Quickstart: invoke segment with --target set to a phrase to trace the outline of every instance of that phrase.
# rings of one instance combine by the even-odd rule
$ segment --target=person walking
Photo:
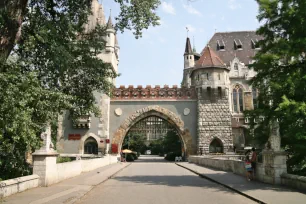
[[[255,180],[255,174],[256,166],[257,158],[257,154],[254,147],[252,149],[250,161],[251,161],[252,171],[252,180]]]
[[[251,181],[252,173],[253,169],[252,168],[251,162],[248,155],[245,157],[245,165],[246,173],[246,177],[248,181]]]

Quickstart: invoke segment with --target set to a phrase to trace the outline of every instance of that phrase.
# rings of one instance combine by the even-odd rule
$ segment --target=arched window
[[[197,74],[196,76],[196,80],[199,81],[200,79],[200,74]]]
[[[239,111],[242,112],[243,110],[243,92],[241,88],[239,88],[239,96],[238,94],[239,100]]]
[[[243,107],[244,109],[243,102],[244,102],[243,99],[243,90],[238,84],[233,90],[232,96],[233,110],[233,111],[237,113],[243,112]]]
[[[238,63],[235,63],[234,66],[234,70],[238,70]]]
[[[238,107],[237,94],[237,90],[235,89],[233,89],[233,100],[234,112],[238,112],[238,108],[236,107]]]
[[[217,138],[214,138],[210,144],[209,149],[209,153],[223,153],[223,145],[221,140]]]
[[[252,89],[253,103],[253,107],[254,109],[258,108],[258,99],[257,101],[258,97],[258,90],[254,88]]]
[[[84,154],[98,154],[98,146],[97,142],[94,138],[90,137],[85,141],[84,146]]]

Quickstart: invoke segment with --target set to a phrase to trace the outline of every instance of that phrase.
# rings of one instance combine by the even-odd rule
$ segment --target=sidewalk
[[[84,173],[80,175],[63,181],[57,184],[52,185],[48,187],[40,187],[10,196],[3,199],[3,204],[34,204],[51,203],[55,204],[62,203],[73,203],[84,195],[97,185],[105,181],[117,172],[121,170],[129,165],[128,163],[117,163],[111,165],[105,166],[89,172]]]
[[[259,200],[265,203],[274,204],[272,203],[279,204],[306,204],[306,194],[281,186],[267,184],[255,181],[249,181],[244,177],[234,174],[234,173],[217,170],[211,169],[191,163],[187,163],[177,163],[177,165],[181,166],[203,176],[204,178],[206,177],[211,180],[213,180],[226,186],[233,189],[237,190],[242,193]]]

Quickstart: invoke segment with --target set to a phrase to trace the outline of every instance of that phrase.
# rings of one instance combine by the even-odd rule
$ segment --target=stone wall
[[[284,173],[284,174],[281,175],[281,184],[286,186],[294,188],[306,192],[306,178],[305,176],[301,176],[289,174]]]
[[[39,185],[48,186],[66,179],[74,177],[81,174],[82,172],[86,172],[105,166],[118,162],[117,156],[107,155],[102,158],[98,158],[86,160],[80,160],[69,162],[56,164],[56,156],[51,157],[47,156],[34,156],[34,166],[33,173],[39,175],[40,181]]]
[[[208,167],[216,169],[225,171],[229,171],[242,176],[245,176],[246,174],[244,163],[243,161],[239,160],[232,160],[225,158],[222,159],[218,158],[209,158],[197,156],[190,156],[188,159],[189,162],[201,165],[202,166]]]
[[[275,184],[279,184],[294,188],[302,191],[306,192],[306,177],[295,175],[284,173],[281,174],[280,177],[281,182],[279,183],[276,181],[278,177],[277,175],[271,175],[270,171],[272,166],[267,163],[256,163],[256,180],[266,183]],[[229,159],[229,156],[221,156],[218,158],[209,158],[208,156],[202,157],[204,156],[190,156],[188,159],[189,162],[194,163],[199,165],[216,169],[224,171],[228,171],[242,176],[246,175],[245,165],[243,161]],[[283,169],[276,167],[274,171],[280,171]],[[274,160],[280,160],[277,156]]]
[[[29,176],[20,177],[13,179],[5,180],[0,182],[0,199],[16,193],[22,192],[29,189],[34,188],[39,186],[39,176],[37,175],[31,175]],[[1,199],[0,201],[1,203]]]
[[[217,138],[221,140],[223,144],[223,149],[225,153],[231,145],[233,145],[232,129],[231,124],[231,116],[229,107],[229,103],[227,98],[223,98],[221,99],[212,100],[202,99],[198,100],[198,153],[209,153],[209,146],[213,139]]]

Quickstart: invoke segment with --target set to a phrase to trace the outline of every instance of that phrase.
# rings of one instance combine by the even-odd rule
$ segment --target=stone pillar
[[[47,186],[57,182],[57,170],[56,161],[58,154],[53,148],[53,145],[51,141],[51,126],[48,124],[45,131],[41,134],[41,139],[43,140],[43,144],[41,148],[33,153],[33,174],[37,174],[40,178],[40,185],[43,186]]]
[[[286,173],[287,173],[287,167],[286,163],[287,157],[286,152],[282,151],[280,147],[281,141],[279,131],[279,126],[278,122],[274,120],[274,121],[271,122],[270,127],[270,136],[268,141],[266,145],[266,149],[263,152],[264,177],[263,178],[264,182],[270,183],[273,184],[281,184],[281,174]]]
[[[110,98],[106,94],[102,94],[100,101],[100,106],[101,116],[99,124],[99,127],[98,136],[106,141],[106,139],[110,139],[109,132],[109,128],[110,110]],[[105,142],[104,146],[106,155],[107,154],[108,154],[110,150],[110,144],[106,144]]]

